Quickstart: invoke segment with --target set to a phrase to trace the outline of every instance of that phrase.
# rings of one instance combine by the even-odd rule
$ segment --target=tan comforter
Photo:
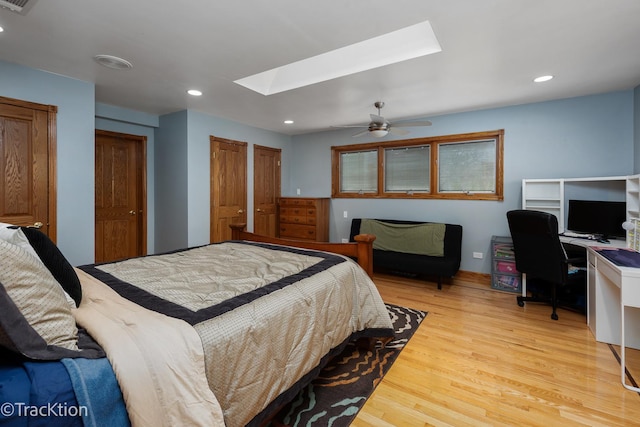
[[[199,348],[186,356],[192,366],[188,375],[174,374],[175,380],[194,387],[185,391],[189,397],[201,393],[202,382],[206,380],[222,409],[226,426],[245,426],[272,401],[320,363],[322,357],[357,332],[367,329],[392,329],[388,313],[373,283],[359,266],[350,260],[341,260],[327,269],[239,305],[233,305],[211,318],[190,317],[191,328],[186,323],[146,310],[156,317],[164,317],[187,327],[191,332],[183,332],[191,342],[178,345]],[[327,260],[312,253],[301,254],[236,243],[224,243],[161,256],[145,257],[96,267],[102,271],[162,299],[197,313],[239,296],[243,297],[314,268]],[[130,364],[130,356],[119,361],[102,339],[93,335],[107,352],[119,379],[130,374],[121,366]],[[164,337],[166,329],[162,327],[160,335],[149,339],[156,348],[176,347],[176,341],[186,338]],[[129,385],[121,383],[128,410],[139,411],[138,404],[131,401],[139,392],[128,392]],[[202,402],[193,402],[195,406],[217,412],[210,395]],[[187,425],[216,425],[213,420],[197,417]],[[130,334],[119,331],[112,337],[104,337],[105,342]],[[86,317],[87,329],[93,334],[92,321]],[[200,339],[196,346],[193,339],[194,330]],[[148,359],[156,352],[143,350]],[[148,344],[133,343],[135,338],[128,344],[143,347]],[[124,344],[116,344],[118,353]],[[204,348],[204,363],[200,356]],[[148,385],[135,385],[143,389]],[[125,300],[138,309],[145,310]]]
[[[76,270],[82,285],[83,297],[80,307],[73,311],[78,325],[85,328],[104,349],[113,368],[120,386],[132,426],[225,426],[223,416],[219,403],[207,385],[204,369],[204,356],[199,337],[192,327],[184,322],[143,308],[121,297],[109,287],[81,270]]]

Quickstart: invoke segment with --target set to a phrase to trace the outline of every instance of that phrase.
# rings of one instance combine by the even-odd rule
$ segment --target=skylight
[[[233,82],[265,95],[270,95],[302,87],[372,69],[439,52],[441,48],[429,22],[425,21],[414,25],[360,42],[286,65],[240,79]]]

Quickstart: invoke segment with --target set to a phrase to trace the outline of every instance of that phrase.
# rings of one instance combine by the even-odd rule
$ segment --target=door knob
[[[43,225],[43,223],[38,221],[39,222],[35,222],[33,225],[27,226],[27,228],[31,228],[40,229]]]
[[[241,209],[239,209],[238,212],[238,214],[241,214],[245,212]]]
[[[258,212],[259,212],[263,211],[259,208],[255,210]]]
[[[136,214],[135,210],[130,210],[129,213],[131,215],[135,215]]]

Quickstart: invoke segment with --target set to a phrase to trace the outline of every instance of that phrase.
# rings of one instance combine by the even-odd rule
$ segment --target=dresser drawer
[[[283,215],[280,215],[280,223],[295,224],[308,224],[308,218],[305,216],[296,215],[292,214],[287,214]]]
[[[284,207],[280,207],[280,215],[291,216],[303,216],[307,215],[307,209],[306,209],[302,207],[282,206]]]
[[[316,218],[314,217],[301,216],[291,215],[280,215],[280,223],[287,224],[299,224],[316,225]]]
[[[279,214],[282,216],[286,216],[295,215],[294,210],[295,209],[289,206],[280,206],[279,209]]]
[[[280,199],[280,206],[292,206],[296,207],[303,206],[315,206],[316,202],[316,200],[312,199],[292,199],[282,198],[284,199]]]
[[[311,226],[299,224],[280,224],[280,237],[286,237],[300,239],[307,239],[316,240],[316,230],[314,226]]]

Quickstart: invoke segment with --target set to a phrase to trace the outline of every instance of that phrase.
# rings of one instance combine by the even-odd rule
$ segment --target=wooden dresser
[[[283,197],[278,199],[278,225],[279,237],[286,238],[308,240],[325,242],[329,242],[329,198],[309,198]]]

